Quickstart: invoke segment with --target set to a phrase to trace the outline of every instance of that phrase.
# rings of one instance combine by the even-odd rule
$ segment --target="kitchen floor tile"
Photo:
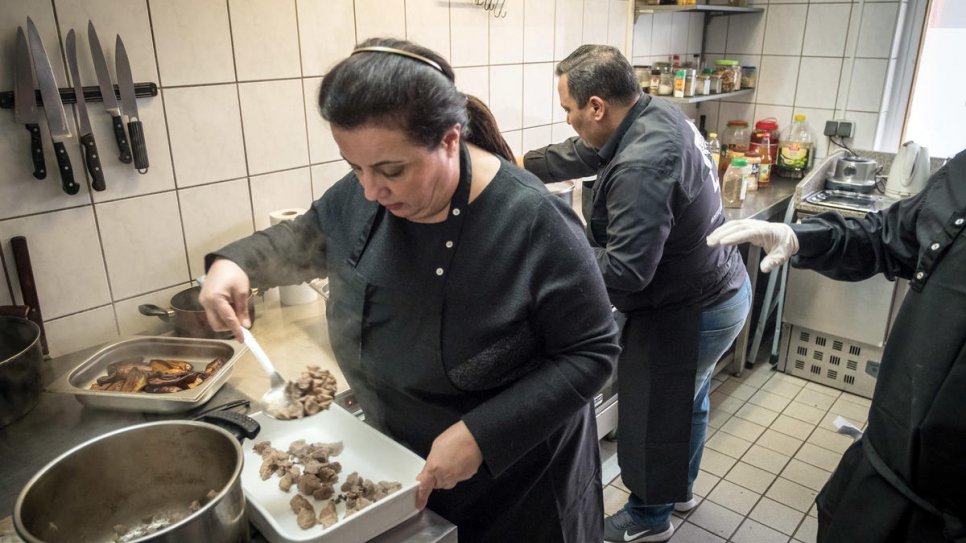
[[[807,442],[815,444],[821,447],[840,454],[844,452],[853,442],[853,438],[822,427],[818,427],[814,431],[807,440]]]
[[[706,499],[723,506],[734,512],[739,513],[744,516],[749,513],[761,497],[761,494],[755,492],[726,480],[719,482]]]
[[[794,455],[803,443],[803,439],[798,439],[776,429],[774,423],[772,427],[765,431],[761,438],[757,442],[757,444],[790,457]]]
[[[726,540],[704,529],[689,522],[683,522],[679,528],[675,532],[673,536],[669,541],[672,543],[724,543]]]
[[[806,422],[814,425],[819,423],[826,413],[827,410],[819,409],[793,400],[783,412],[783,414]]]
[[[780,412],[787,407],[791,400],[786,397],[763,390],[760,390],[749,399],[749,403],[754,404],[775,412]]]
[[[732,414],[725,411],[712,410],[709,416],[708,424],[709,428],[716,429],[720,428],[724,424],[731,418],[732,418]]]
[[[729,541],[736,543],[784,543],[789,541],[789,537],[776,530],[750,519],[746,519]]]
[[[732,397],[742,401],[743,402],[749,400],[757,391],[757,386],[751,386],[741,381],[737,378],[732,378],[722,384],[715,393],[721,393]]]
[[[836,468],[841,458],[841,453],[834,452],[808,442],[805,442],[795,456],[796,459],[827,471],[831,472]]]
[[[728,420],[719,430],[752,442],[756,441],[766,429],[766,426],[735,416]]]
[[[733,414],[735,413],[745,404],[746,400],[741,398],[729,395],[725,391],[719,390],[710,395],[710,403],[712,411],[723,412]]]
[[[720,452],[711,448],[705,447],[702,456],[701,465],[701,469],[719,477],[724,477],[727,473],[737,461],[736,458]]]
[[[746,453],[742,458],[741,461],[755,467],[776,475],[782,471],[791,457],[767,448],[759,444],[754,444]]]
[[[604,511],[607,516],[612,515],[621,510],[626,503],[629,494],[611,485],[607,485],[603,490],[604,506]]]
[[[868,407],[871,406],[871,400],[867,398],[846,392],[842,392],[840,397],[840,399],[854,403]]]
[[[701,469],[693,484],[692,491],[695,496],[707,496],[722,478],[702,469]],[[704,467],[704,463],[702,459],[702,468]]]
[[[804,386],[805,389],[811,390],[835,397],[836,399],[841,395],[841,391],[818,383],[812,382],[807,382]]]
[[[794,540],[806,543],[815,543],[817,534],[817,518],[810,516],[806,516],[801,523],[794,535]]]
[[[795,397],[803,388],[803,386],[796,383],[789,382],[778,379],[775,379],[770,381],[760,388],[761,390],[784,397],[791,399]]]
[[[710,448],[717,451],[725,454],[735,459],[740,458],[747,450],[751,446],[752,442],[724,432],[717,432],[706,444],[706,448]]]
[[[799,419],[783,414],[777,418],[770,428],[795,438],[801,441],[806,440],[815,428],[815,424],[803,421]]]
[[[708,500],[705,500],[692,514],[687,521],[709,531],[714,534],[727,539],[733,534],[743,519],[743,516],[722,506]]]
[[[865,423],[868,417],[869,407],[848,401],[839,398],[832,406],[828,412],[835,415],[842,416],[860,426]]]
[[[830,476],[830,472],[808,464],[799,460],[793,458],[779,476],[817,491],[821,489]]]
[[[760,494],[764,493],[776,478],[776,474],[770,472],[752,465],[741,460],[733,467],[725,477],[725,480],[737,484]]]
[[[749,514],[749,518],[754,520],[788,535],[793,535],[800,522],[805,516],[804,512],[794,509],[766,497],[765,496],[756,506],[753,511]]]
[[[814,502],[817,492],[809,488],[783,478],[779,477],[766,492],[765,496],[780,503],[793,508],[804,513],[811,507]]]
[[[807,389],[802,389],[796,397],[795,401],[826,412],[837,400],[832,396]]]
[[[746,403],[734,414],[738,417],[766,427],[772,423],[779,416],[779,412],[762,406],[751,403]]]

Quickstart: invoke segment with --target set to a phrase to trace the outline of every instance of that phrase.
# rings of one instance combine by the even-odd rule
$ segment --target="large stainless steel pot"
[[[173,296],[170,303],[170,309],[165,309],[152,304],[143,304],[138,307],[140,313],[146,316],[155,316],[160,318],[164,321],[173,323],[177,335],[187,337],[226,339],[232,337],[231,331],[218,332],[214,331],[208,322],[204,307],[199,303],[200,286],[197,286],[181,291]],[[248,309],[250,318],[253,324],[255,320],[254,293],[248,298]]]
[[[163,421],[132,426],[94,438],[64,453],[39,471],[22,490],[14,508],[14,524],[19,536],[29,542],[115,541],[116,532],[147,525],[152,517],[177,512],[189,513],[189,505],[213,489],[218,494],[194,513],[152,534],[125,541],[168,543],[192,541],[232,542],[249,540],[248,524],[240,475],[243,465],[243,451],[237,439],[227,431],[210,423],[190,421]]]
[[[40,338],[40,328],[34,323],[23,318],[8,316],[0,316],[0,427],[5,426],[29,412],[38,403],[42,390],[42,367],[43,359]]]

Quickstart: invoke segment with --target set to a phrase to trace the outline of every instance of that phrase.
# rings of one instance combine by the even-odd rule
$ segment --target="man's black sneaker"
[[[604,538],[606,542],[615,543],[660,542],[668,541],[674,533],[673,525],[669,522],[663,525],[650,527],[637,524],[626,510],[622,510],[604,520]]]

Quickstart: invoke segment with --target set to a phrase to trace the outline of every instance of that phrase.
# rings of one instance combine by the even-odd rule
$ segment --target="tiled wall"
[[[707,115],[709,132],[713,126],[720,133],[729,119],[743,119],[751,122],[767,117],[776,117],[782,127],[791,123],[794,114],[803,113],[818,141],[817,156],[826,156],[830,145],[820,132],[828,119],[847,119],[855,122],[855,133],[849,145],[856,149],[874,149],[874,138],[882,113],[883,95],[891,76],[890,62],[896,55],[896,22],[908,9],[908,0],[751,0],[748,5],[764,8],[761,14],[747,14],[710,18],[705,45],[707,61],[727,58],[758,67],[758,87],[754,94],[737,97],[730,101],[700,103],[697,115]],[[661,29],[674,24],[674,17],[668,14],[640,15],[635,27],[635,57],[661,59],[660,53],[668,38]]]
[[[306,207],[347,170],[314,104],[317,89],[326,69],[349,52],[354,43],[375,34],[412,38],[446,55],[456,68],[459,86],[489,102],[511,146],[518,152],[572,135],[555,97],[554,64],[583,42],[624,43],[628,0],[531,0],[507,3],[507,18],[495,19],[469,0],[0,0],[0,90],[12,89],[16,29],[31,17],[40,31],[60,86],[68,86],[62,44],[70,28],[77,32],[81,80],[86,86],[96,84],[87,44],[86,21],[93,21],[112,68],[115,33],[123,37],[136,82],[156,82],[161,90],[158,97],[139,99],[151,166],[145,176],[118,162],[109,119],[97,102],[88,105],[101,154],[108,190],[94,193],[85,182],[79,195],[65,195],[55,174],[40,182],[32,177],[28,135],[7,110],[0,110],[0,229],[4,273],[0,280],[0,305],[22,302],[9,240],[18,234],[27,237],[52,356],[56,356],[134,333],[162,329],[161,321],[138,314],[139,303],[164,305],[202,271],[204,253],[268,225],[268,212],[282,207]],[[82,156],[75,140],[67,145],[76,173],[81,176]],[[71,124],[75,123],[73,106],[67,106]],[[48,141],[46,151],[49,163],[53,153]]]

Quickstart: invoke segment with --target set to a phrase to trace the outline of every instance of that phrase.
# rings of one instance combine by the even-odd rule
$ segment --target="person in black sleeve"
[[[836,470],[817,497],[819,542],[966,542],[966,311],[966,151],[961,152],[931,176],[924,190],[881,211],[867,214],[862,219],[846,218],[835,212],[822,213],[794,225],[748,220],[730,222],[708,236],[708,243],[716,246],[749,242],[764,248],[768,254],[761,262],[761,270],[768,271],[791,259],[792,266],[814,270],[834,279],[857,282],[882,272],[888,279],[908,278],[910,288],[899,310],[883,352],[865,433],[844,454]]]
[[[564,200],[551,194],[538,179],[512,164],[512,156],[485,105],[457,91],[452,69],[440,55],[408,41],[370,38],[325,75],[318,98],[321,111],[351,171],[316,201],[305,215],[254,234],[206,256],[207,277],[200,297],[213,328],[241,335],[241,327],[250,325],[245,302],[250,284],[264,289],[328,276],[331,297],[326,306],[328,333],[335,356],[369,423],[427,459],[418,479],[417,506],[430,508],[457,525],[460,542],[583,543],[601,540],[603,517],[602,483],[593,398],[611,375],[620,347],[606,291],[578,216]]]
[[[588,235],[612,303],[625,317],[618,371],[618,454],[623,483],[632,491],[626,506],[605,521],[605,540],[619,542],[666,541],[672,537],[671,510],[688,511],[697,504],[691,492],[700,464],[708,418],[708,391],[714,366],[738,335],[750,307],[750,281],[737,249],[706,246],[705,237],[725,220],[714,163],[698,130],[672,102],[643,94],[632,66],[616,47],[584,44],[559,63],[556,69],[561,105],[578,137],[525,154],[524,167],[546,182],[597,175],[595,180],[582,185],[583,209]]]

